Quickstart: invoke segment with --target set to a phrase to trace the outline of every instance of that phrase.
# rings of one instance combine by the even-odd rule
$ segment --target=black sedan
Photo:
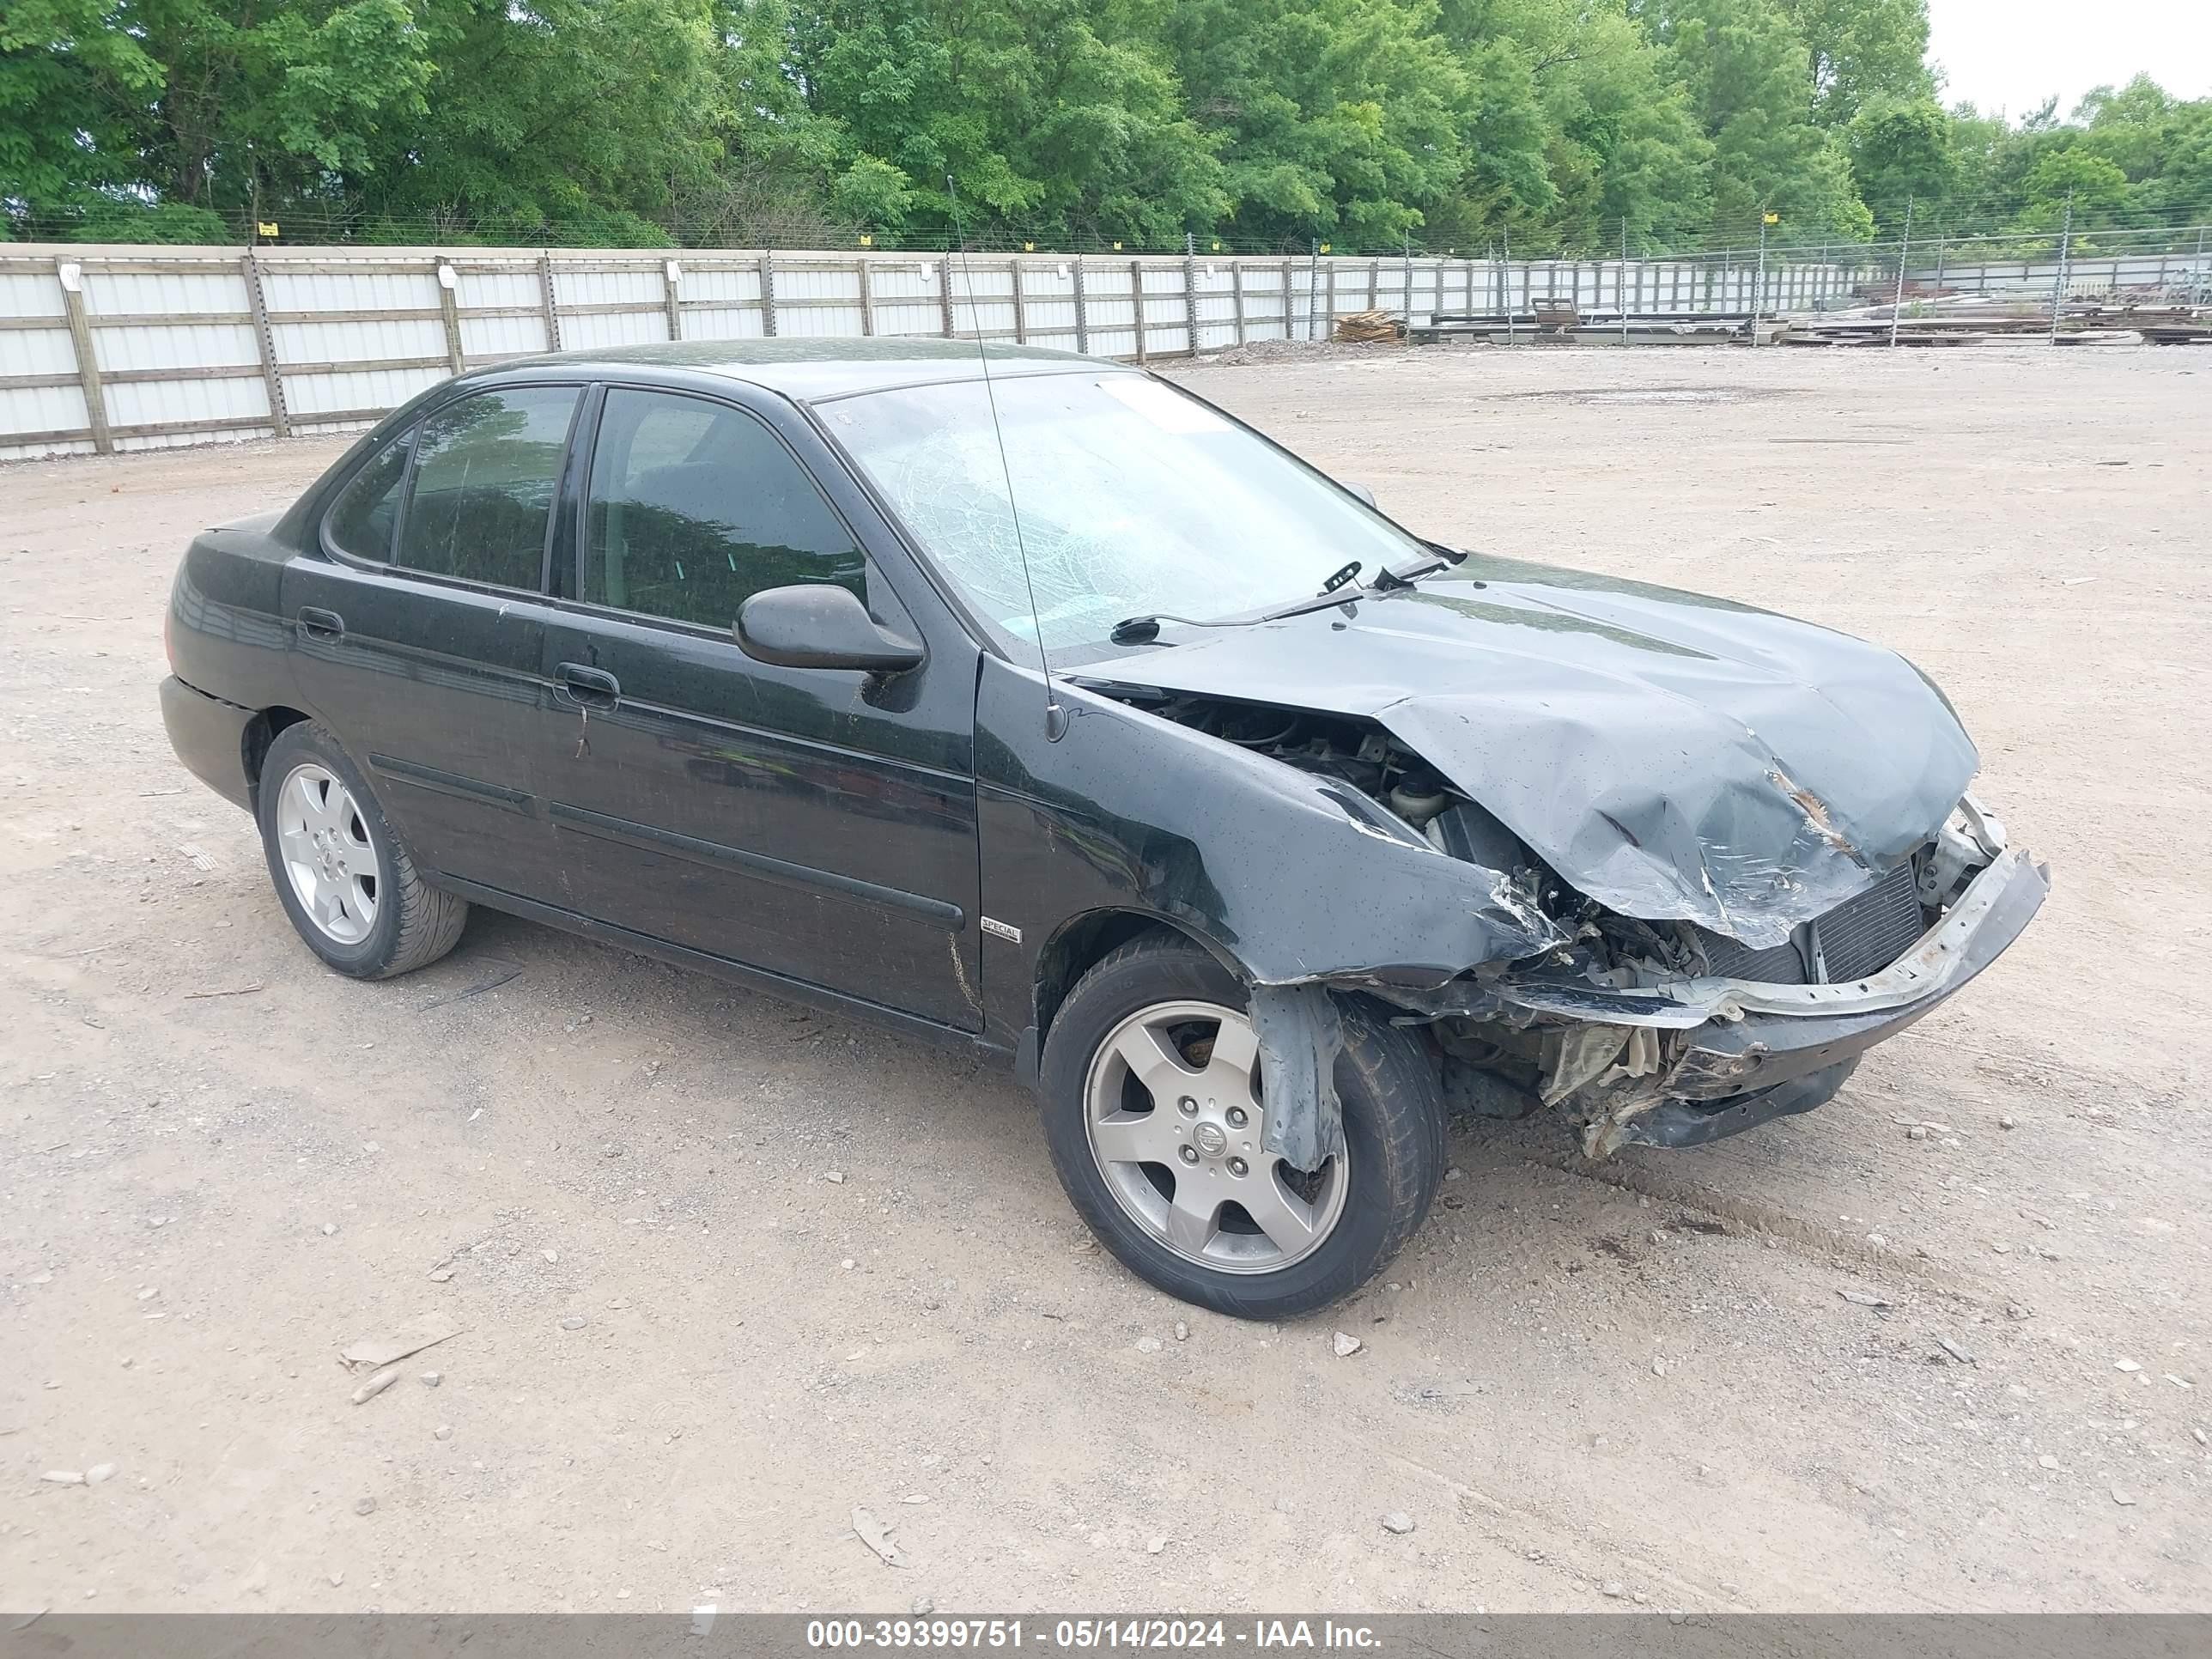
[[[176,752],[208,784],[258,817],[276,895],[307,945],[339,972],[374,980],[434,962],[480,903],[1009,1059],[1041,1096],[1046,1142],[1072,1202],[1124,1263],[1171,1293],[1229,1313],[1271,1317],[1320,1306],[1372,1276],[1420,1224],[1442,1174],[1448,1104],[1494,1117],[1559,1113],[1594,1158],[1629,1143],[1686,1146],[1828,1101],[1869,1046],[1923,1016],[1997,956],[2041,904],[2047,878],[1968,793],[1978,757],[1942,694],[1895,654],[1762,610],[1425,543],[1233,417],[1142,371],[1052,352],[917,342],[738,342],[541,357],[464,376],[422,394],[365,436],[288,511],[199,535],[174,583],[162,708]]]

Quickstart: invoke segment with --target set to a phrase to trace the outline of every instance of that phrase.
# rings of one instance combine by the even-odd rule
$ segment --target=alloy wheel
[[[1142,1008],[1115,1026],[1091,1059],[1085,1083],[1085,1118],[1089,1146],[1106,1185],[1123,1210],[1158,1242],[1189,1262],[1236,1274],[1275,1272],[1303,1258],[1324,1243],[1342,1215],[1348,1183],[1345,1154],[1338,1153],[1315,1173],[1303,1172],[1264,1149],[1265,1120],[1255,1031],[1244,1013],[1209,1002],[1176,1000]]]
[[[276,808],[276,839],[284,866],[298,902],[320,933],[337,944],[356,945],[366,939],[376,923],[379,902],[379,858],[364,816],[347,787],[325,766],[311,762],[297,765],[283,779]]]

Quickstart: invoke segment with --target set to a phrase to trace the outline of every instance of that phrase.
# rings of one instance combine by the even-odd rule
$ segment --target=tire
[[[387,978],[426,966],[450,952],[461,935],[469,909],[466,901],[424,884],[404,843],[364,777],[329,731],[316,722],[288,726],[271,744],[263,762],[256,810],[272,884],[297,933],[324,962],[341,974],[361,979]]]
[[[1271,1159],[1258,1146],[1265,1103],[1253,1088],[1249,1109],[1236,1091],[1249,1038],[1247,988],[1210,953],[1177,934],[1151,933],[1116,949],[1086,973],[1059,1009],[1044,1045],[1040,1072],[1043,1127],[1054,1168],[1073,1205],[1101,1241],[1131,1272],[1174,1297],[1231,1316],[1272,1321],[1317,1310],[1354,1291],[1388,1264],[1423,1222],[1443,1170],[1445,1117],[1438,1073],[1416,1040],[1358,1000],[1340,999],[1345,1042],[1334,1074],[1344,1115],[1346,1151],[1313,1177]],[[1160,1087],[1147,1084],[1126,1056],[1133,1051]]]

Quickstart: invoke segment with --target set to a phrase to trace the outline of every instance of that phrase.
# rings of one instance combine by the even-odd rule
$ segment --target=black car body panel
[[[1753,947],[1777,945],[1919,848],[1959,800],[1978,767],[1976,752],[1939,692],[1895,654],[1830,630],[1723,600],[1506,559],[1473,556],[1441,577],[1284,620],[1217,630],[1114,665],[1115,675],[1151,688],[1326,710],[1376,720],[1510,827],[1578,891],[1629,916],[1692,921]]]
[[[483,902],[925,1035],[1034,1059],[1074,977],[1133,928],[1168,926],[1206,945],[1249,983],[1269,1077],[1313,1079],[1312,1095],[1267,1113],[1269,1146],[1310,1169],[1336,1144],[1332,997],[1370,997],[1425,1032],[1446,1070],[1480,1049],[1512,1075],[1491,1092],[1574,1112],[1593,1154],[1632,1141],[1683,1146],[1820,1103],[1865,1047],[1952,995],[2026,926],[2045,878],[1966,798],[1976,754],[1941,693],[1891,653],[1744,605],[1486,557],[1274,621],[1166,634],[1171,643],[1100,654],[1066,678],[1009,657],[825,432],[813,401],[977,374],[975,349],[948,343],[739,342],[526,359],[434,387],[366,436],[289,511],[197,537],[174,586],[164,716],[180,757],[222,793],[250,808],[259,753],[284,721],[319,719],[369,775],[428,879]],[[865,562],[851,574],[872,623],[921,647],[921,665],[891,672],[777,666],[746,654],[729,630],[586,602],[586,483],[607,399],[642,388],[737,410],[808,477]],[[417,423],[488,388],[576,388],[535,586],[493,586],[349,556],[324,529],[347,483]],[[1188,716],[1206,701],[1334,718],[1432,769],[1467,799],[1459,830],[1411,820],[1350,772],[1226,740]],[[1826,983],[1816,929],[1888,875],[1925,898],[1926,935],[1862,985]],[[1802,984],[1770,985],[1715,970],[1721,947],[1773,950],[1808,942]],[[1058,352],[991,348],[993,374],[1139,374]]]

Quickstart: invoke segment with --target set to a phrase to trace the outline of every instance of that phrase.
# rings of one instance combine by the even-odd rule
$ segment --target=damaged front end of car
[[[1478,1115],[1518,1119],[1549,1109],[1573,1123],[1583,1153],[1600,1159],[1628,1145],[1690,1147],[1821,1104],[1833,1096],[1866,1049],[1922,1018],[1978,973],[2016,938],[2047,894],[2047,872],[2008,843],[2002,826],[1962,789],[1972,754],[1962,738],[1871,811],[1843,811],[1759,747],[1737,742],[1721,758],[1676,756],[1614,769],[1587,808],[1558,775],[1455,735],[1472,727],[1431,702],[1389,703],[1372,717],[1147,688],[1093,685],[1114,701],[1307,775],[1374,836],[1435,857],[1427,884],[1403,857],[1369,885],[1372,910],[1409,918],[1404,952],[1368,939],[1365,961],[1305,935],[1296,951],[1243,951],[1270,1100],[1269,1149],[1311,1169],[1343,1145],[1334,1088],[1337,995],[1370,996],[1429,1038],[1451,1103]],[[1471,873],[1481,926],[1465,935],[1474,954],[1459,964],[1437,962],[1433,906],[1468,906]],[[1915,801],[1961,764],[1948,811]]]
[[[2047,875],[1967,796],[1934,838],[1853,897],[1795,928],[1783,945],[1756,951],[1691,922],[1628,919],[1584,901],[1572,945],[1534,960],[1483,966],[1408,1010],[1431,1024],[1443,1054],[1447,1096],[1481,1115],[1515,1116],[1551,1107],[1577,1123],[1583,1153],[1600,1159],[1626,1145],[1691,1147],[1822,1104],[1835,1094],[1867,1049],[1917,1021],[1970,981],[2016,938],[2047,895]]]

